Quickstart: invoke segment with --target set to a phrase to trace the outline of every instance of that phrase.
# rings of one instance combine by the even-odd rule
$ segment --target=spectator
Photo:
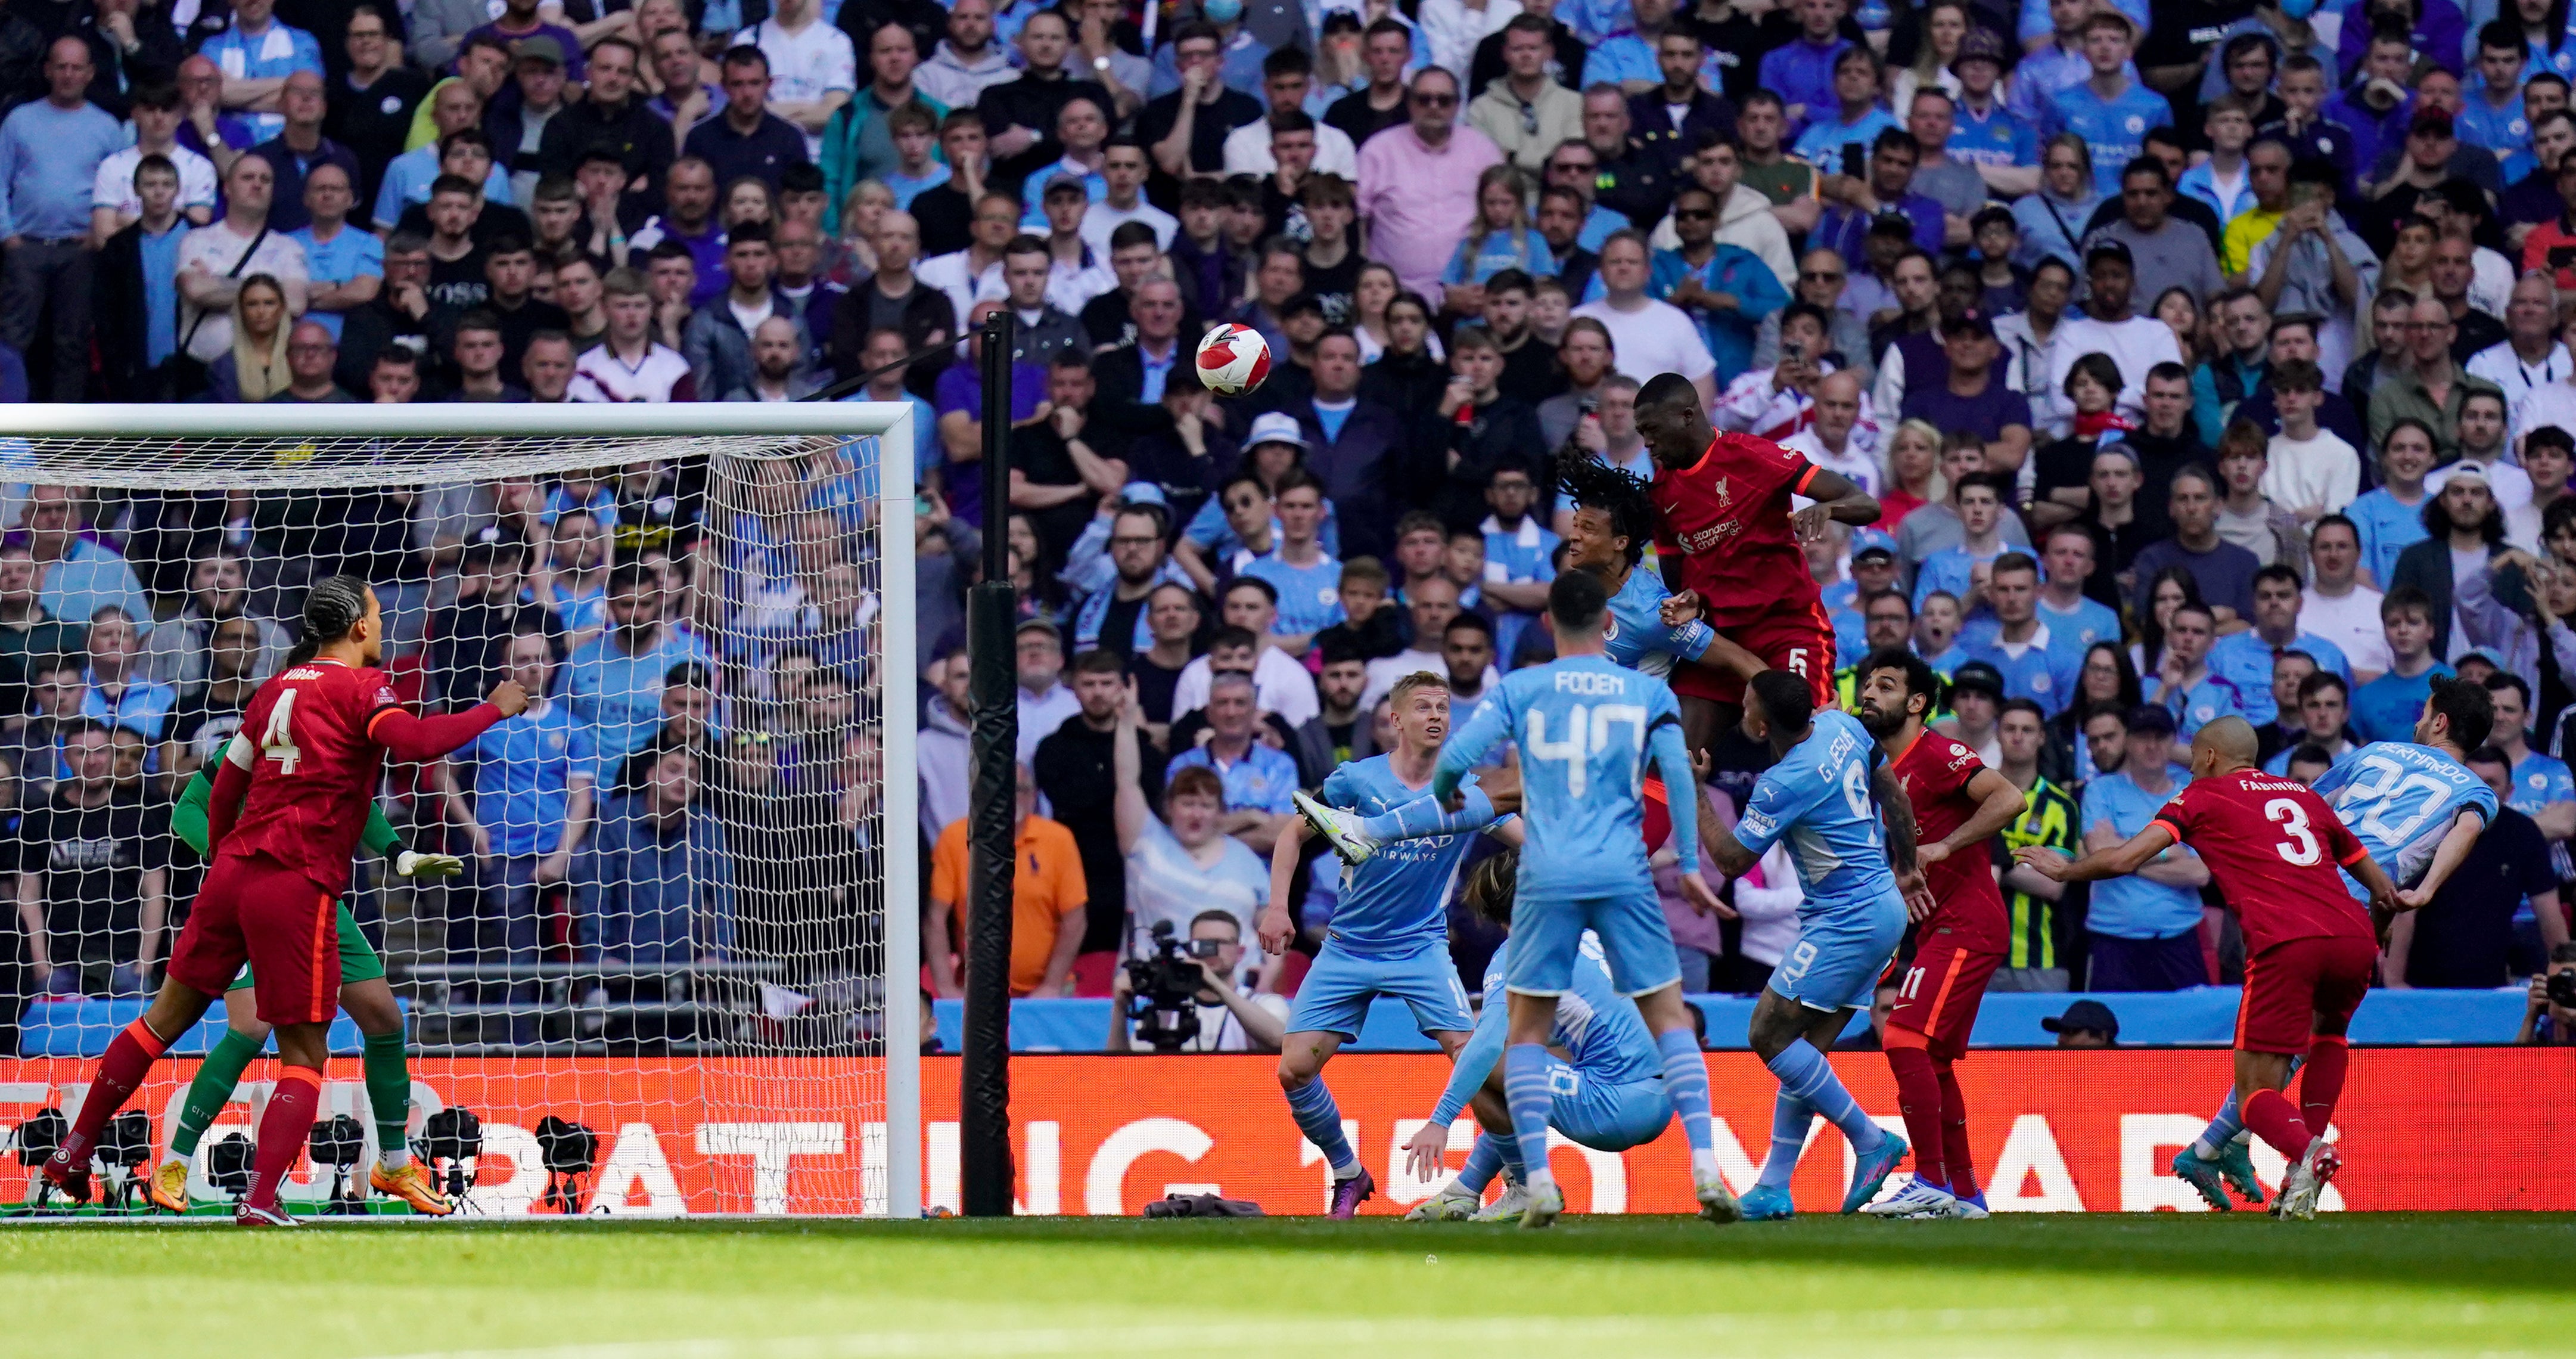
[[[1989,463],[1999,469],[2018,469],[2031,449],[2033,420],[2030,405],[2021,395],[2011,390],[1998,363],[2002,356],[1991,319],[1975,309],[1943,317],[1940,324],[1941,349],[1948,372],[1946,383],[1933,387],[1930,376],[1909,388],[1901,411],[1905,419],[1923,418],[1943,430],[1970,430],[1986,441]]]
[[[86,651],[82,626],[60,621],[38,598],[40,572],[24,541],[0,546],[0,711],[12,716],[27,712],[28,685],[32,670],[57,657]]]
[[[2046,261],[2055,259],[2072,271],[2083,251],[2077,233],[2082,223],[2088,222],[2103,200],[2093,183],[2093,164],[2090,149],[2080,137],[2062,133],[2047,138],[2040,152],[2040,176],[2037,190],[2020,198],[2012,207],[2019,243],[2012,263],[2035,272]]]
[[[2072,1003],[2062,1015],[2043,1018],[2040,1022],[2043,1030],[2056,1035],[2056,1047],[2067,1050],[2097,1050],[2117,1047],[2118,1023],[2116,1016],[2106,1005],[2094,1000],[2079,1000]]]
[[[2038,564],[2024,552],[2002,553],[1985,564],[1986,586],[1984,592],[1994,623],[1989,639],[1964,642],[1970,657],[1993,667],[2002,680],[2004,694],[2008,700],[2027,700],[2037,705],[2041,723],[2064,707],[2076,691],[2083,655],[2078,646],[2058,642],[2039,614]],[[1973,635],[1984,639],[1988,633],[1980,628]]]
[[[274,176],[265,157],[246,157],[233,163],[226,177],[225,216],[215,224],[188,232],[177,251],[180,349],[197,362],[211,367],[237,349],[234,315],[240,292],[252,281],[264,279],[283,301],[277,320],[302,314],[307,296],[307,266],[302,247],[290,237],[271,231],[267,218]],[[278,325],[276,375],[283,386],[283,324]]]
[[[89,531],[84,489],[39,484],[29,488],[22,512],[20,530],[8,536],[12,545],[25,544],[39,576],[41,606],[57,618],[86,619],[101,606],[116,605],[128,619],[149,619],[153,615],[140,582],[125,559]]]
[[[1207,980],[1196,996],[1196,1035],[1176,1050],[1200,1052],[1277,1052],[1291,1012],[1287,999],[1269,991],[1252,992],[1252,975],[1244,970],[1243,930],[1230,907],[1202,911],[1189,922],[1187,937],[1192,944],[1214,943],[1214,956],[1194,959]],[[1133,1042],[1128,1014],[1132,983],[1124,967],[1113,972],[1111,1029],[1105,1049],[1112,1052],[1131,1051]],[[1150,940],[1137,944],[1139,954],[1151,954]]]
[[[92,319],[93,191],[103,165],[119,148],[123,137],[115,119],[85,99],[94,71],[87,44],[67,35],[48,46],[44,69],[47,98],[17,105],[0,124],[0,234],[10,242],[0,280],[0,344],[25,355],[47,315],[52,321],[53,368],[46,389],[57,402],[84,400]]]
[[[1016,73],[1007,53],[995,39],[990,0],[960,0],[946,12],[944,36],[940,37],[914,77],[927,97],[950,109],[972,109],[983,90],[1012,79]]]
[[[2220,637],[2207,654],[2210,673],[2234,689],[2241,714],[2258,726],[2281,715],[2271,697],[2271,681],[2276,661],[2287,652],[2306,654],[2315,666],[2351,683],[2355,677],[2344,653],[2332,639],[2303,630],[2300,573],[2286,566],[2270,565],[2257,572],[2253,581],[2252,629]]]
[[[228,173],[234,161],[260,140],[246,119],[225,112],[225,70],[201,51],[180,62],[177,77],[185,113],[178,137],[180,144],[210,159],[220,173]]]
[[[2381,602],[2381,614],[2389,666],[2378,678],[2359,687],[2352,695],[2352,723],[2362,742],[2408,739],[2435,677],[2452,675],[2451,667],[2436,658],[2437,610],[2423,588],[2412,583],[2393,586]]]
[[[571,400],[602,402],[698,400],[699,395],[689,363],[680,353],[658,342],[653,334],[655,304],[646,277],[631,268],[613,269],[601,284],[609,324],[603,342],[582,354],[576,362],[570,392]]]
[[[1144,719],[1133,701],[1121,708],[1115,744],[1116,822],[1120,845],[1127,855],[1128,923],[1121,953],[1130,958],[1148,953],[1153,925],[1179,925],[1211,907],[1235,916],[1238,931],[1269,902],[1268,872],[1255,851],[1223,829],[1228,814],[1223,782],[1213,769],[1202,766],[1174,770],[1164,792],[1168,823],[1154,815],[1143,790],[1140,749],[1133,736]]]
[[[1021,621],[1014,636],[1016,657],[1019,758],[1024,764],[1033,759],[1036,746],[1079,710],[1079,702],[1072,689],[1060,682],[1064,661],[1061,635],[1055,624],[1039,617]]]
[[[711,398],[750,387],[754,374],[752,331],[771,316],[785,316],[794,326],[794,353],[801,356],[812,344],[801,319],[790,314],[770,283],[774,263],[770,229],[763,223],[745,223],[729,232],[725,254],[727,289],[719,303],[699,308],[687,323],[684,350],[695,392]]]
[[[2452,350],[2458,328],[2448,308],[2436,297],[2422,296],[2414,304],[2406,324],[2406,369],[2389,373],[2369,391],[2369,431],[2373,439],[2383,442],[2401,419],[2421,420],[2432,432],[2436,458],[2445,460],[2457,457],[2459,418],[2469,392],[2496,392],[2494,385],[2464,372]]]
[[[2136,264],[2133,293],[2153,298],[2180,286],[2197,301],[2211,298],[2226,286],[2209,234],[2171,214],[2175,199],[2163,162],[2148,154],[2129,161],[2119,171],[2120,218],[2090,234],[2086,248],[2103,241],[2118,241],[2129,249]]]
[[[1600,274],[1603,296],[1575,308],[1574,315],[1601,323],[1610,336],[1618,371],[1642,383],[1662,372],[1675,371],[1691,381],[1705,403],[1714,397],[1716,363],[1698,326],[1678,308],[1649,296],[1648,248],[1642,234],[1631,230],[1615,234],[1602,247]]]
[[[255,143],[275,138],[285,129],[287,117],[279,111],[286,78],[300,71],[321,77],[324,63],[319,43],[313,35],[275,20],[275,0],[232,0],[232,24],[201,44],[199,52],[216,63],[224,75],[223,106],[241,112]]]
[[[131,182],[139,200],[139,217],[101,243],[93,269],[92,315],[108,400],[168,400],[172,393],[168,362],[179,349],[177,271],[178,252],[189,226],[176,207],[181,183],[177,172],[167,159],[155,157],[137,164]]]
[[[2065,887],[2014,862],[1999,877],[2008,912],[2010,940],[2005,959],[1989,986],[1989,990],[2060,991],[2068,989],[2071,973],[2066,947],[2074,912]],[[2048,729],[2036,702],[2013,698],[2002,705],[1998,719],[1999,772],[2024,795],[2025,811],[2001,833],[2005,852],[2034,844],[2070,854],[2077,853],[2078,807],[2072,795],[2040,773],[2039,761],[2048,744]]]
[[[2084,989],[2095,991],[2168,991],[2208,984],[2209,976],[2200,940],[2202,910],[2198,889],[2208,881],[2208,868],[2189,850],[2178,846],[2157,857],[2134,876],[2092,884],[2086,924],[2089,972]],[[2083,846],[2088,852],[2122,843],[2144,827],[2168,799],[2191,779],[2187,771],[2170,763],[2175,727],[2172,711],[2159,703],[2143,705],[2128,719],[2123,768],[2088,781],[2082,798]]]
[[[2070,525],[2049,532],[2042,555],[2043,581],[2036,603],[2036,615],[2050,630],[2049,649],[2071,653],[2079,661],[2092,646],[2103,641],[2117,642],[2122,634],[2119,612],[2087,594],[2095,579],[2110,574],[2100,569],[2091,535],[2080,526]]]
[[[429,80],[417,68],[395,60],[396,31],[388,27],[385,8],[373,3],[353,4],[346,12],[344,42],[345,65],[341,78],[327,82],[324,135],[349,149],[359,166],[356,203],[373,205],[388,163],[403,153],[415,112],[429,91]],[[433,39],[424,39],[413,48],[417,55]]]
[[[1084,940],[1089,895],[1083,855],[1072,832],[1060,822],[1034,814],[1039,784],[1028,763],[1018,765],[1014,809],[1014,853],[1023,863],[1013,874],[1013,923],[1008,985],[1012,996],[1060,996],[1068,993],[1073,961]],[[935,995],[952,999],[964,995],[968,946],[966,924],[970,899],[966,818],[959,818],[942,832],[934,848],[928,914],[923,933],[927,966]]]
[[[1581,136],[1583,99],[1553,76],[1547,68],[1555,53],[1553,38],[1558,26],[1543,13],[1514,14],[1502,27],[1500,48],[1504,72],[1472,98],[1466,114],[1469,125],[1489,138],[1514,163],[1534,175],[1543,173],[1548,155],[1561,143]]]
[[[2299,615],[2300,625],[2333,644],[2350,665],[2353,683],[2366,683],[2387,668],[2389,660],[2379,619],[2382,594],[2357,581],[2362,556],[2360,532],[2352,519],[2338,513],[2319,519],[2309,532],[2313,579],[2303,592]]]
[[[503,943],[499,954],[520,967],[539,961],[544,925],[538,902],[544,889],[568,881],[592,822],[594,773],[606,752],[596,748],[597,732],[572,707],[542,696],[552,693],[560,643],[541,631],[513,635],[503,654],[508,678],[536,697],[524,712],[490,727],[459,755],[468,767],[460,780],[457,759],[441,762],[437,768],[445,818],[464,827],[474,852],[483,931],[497,924]],[[513,993],[518,1005],[533,1003],[537,991],[532,981]],[[523,1042],[534,1034],[533,1024],[522,1016],[517,1024]]]
[[[1317,681],[1320,714],[1297,728],[1293,753],[1299,762],[1301,785],[1313,787],[1339,765],[1376,754],[1374,724],[1359,704],[1367,682],[1365,657],[1342,642],[1330,639],[1320,645],[1322,662]]]
[[[1969,533],[1958,501],[1963,488],[1983,469],[1983,442],[1971,434],[1952,434],[1946,441],[1941,464],[1947,491],[1945,500],[1917,507],[1897,529],[1899,561],[1921,564],[1946,551],[1963,546]],[[1999,507],[1995,530],[2004,546],[2027,551],[2030,546],[2029,537],[2017,515]]]
[[[2560,1005],[2552,994],[2550,984],[2560,973],[2576,972],[2576,943],[2562,942],[2549,951],[2546,970],[2530,979],[2525,1017],[2515,1040],[2518,1044],[2563,1045],[2576,1041],[2576,1006]]]
[[[162,956],[163,932],[168,923],[167,878],[168,815],[135,790],[119,786],[110,728],[86,719],[65,729],[62,758],[71,775],[56,785],[47,803],[28,812],[17,828],[19,847],[17,907],[37,988],[56,995],[141,996]]]
[[[770,315],[755,326],[750,343],[751,372],[747,383],[728,390],[725,399],[729,401],[794,401],[808,399],[823,383],[807,369],[804,333],[796,319],[788,315]]]
[[[757,178],[775,192],[786,166],[812,162],[806,133],[767,107],[773,78],[770,62],[757,46],[738,44],[727,51],[720,64],[726,104],[721,113],[695,125],[683,138],[684,155],[706,161],[716,183],[729,184],[743,177]]]
[[[135,141],[99,163],[91,195],[90,236],[98,246],[145,215],[136,175],[144,158],[156,155],[171,162],[178,175],[177,208],[193,227],[211,222],[217,195],[218,172],[211,160],[179,144],[176,133],[182,122],[182,103],[176,86],[162,85],[140,88],[131,103]]]
[[[924,673],[926,693],[918,739],[920,833],[925,843],[935,843],[949,823],[967,815],[973,775],[972,740],[971,670],[963,644],[945,647]]]
[[[1372,139],[1358,160],[1358,208],[1377,256],[1393,267],[1402,286],[1418,292],[1431,293],[1453,244],[1476,215],[1476,187],[1485,169],[1503,161],[1495,144],[1473,128],[1456,126],[1460,100],[1457,77],[1435,66],[1416,76],[1409,92],[1410,123],[1406,131],[1385,139]],[[1642,266],[1645,247],[1641,238],[1635,246]],[[1643,277],[1634,286],[1641,293]]]
[[[1332,103],[1322,120],[1346,133],[1355,146],[1365,145],[1378,132],[1407,120],[1409,106],[1406,73],[1414,63],[1413,32],[1403,17],[1388,15],[1369,22],[1362,36],[1361,55],[1365,81]]]
[[[2422,512],[2427,537],[2407,547],[2398,557],[2390,578],[2391,591],[2411,584],[2427,598],[2432,626],[2431,655],[2455,663],[2473,645],[2465,629],[2459,626],[2458,574],[2465,569],[2479,569],[2505,553],[2503,516],[2486,481],[2482,465],[2463,461],[2449,467],[2447,481]],[[2532,602],[2530,581],[2520,566],[2508,564],[2494,571],[2493,599],[2517,615],[2529,612]]]
[[[609,627],[573,652],[561,668],[559,693],[575,717],[590,725],[601,760],[622,759],[649,738],[660,722],[660,695],[670,668],[687,660],[713,666],[715,659],[700,641],[668,623],[668,600],[659,576],[637,561],[614,566],[607,580],[605,606]]]
[[[503,376],[505,351],[501,323],[490,309],[478,307],[460,316],[453,331],[454,341],[451,357],[456,380],[443,397],[451,402],[524,402],[529,398],[525,390],[507,382]]]
[[[2283,565],[2305,572],[2305,535],[2298,516],[2290,508],[2267,497],[2263,487],[2270,474],[2270,463],[2265,442],[2258,428],[2248,421],[2232,423],[2221,441],[2215,467],[2222,491],[2216,522],[2220,537],[2254,554],[2259,562]]]
[[[261,622],[239,615],[220,620],[208,627],[202,677],[179,687],[168,735],[168,752],[176,753],[175,763],[164,770],[175,782],[218,760],[241,725],[243,715],[261,683],[273,672],[278,656],[266,651]]]
[[[2109,354],[2122,375],[2122,385],[2117,395],[2117,410],[2132,421],[2143,414],[2144,385],[2148,371],[2158,363],[2181,363],[2182,357],[2171,328],[2156,317],[2130,313],[2134,265],[2128,247],[2117,240],[2102,238],[2085,249],[2085,269],[2089,288],[2082,314],[2062,322],[2055,336],[2057,357],[2051,385],[2061,388],[2076,359],[2087,353]]]
[[[974,101],[987,135],[997,177],[1015,181],[1025,180],[1062,156],[1065,150],[1055,134],[1063,104],[1076,96],[1089,99],[1099,110],[1116,107],[1112,96],[1096,82],[1077,78],[1066,62],[1071,46],[1068,22],[1062,13],[1042,17],[1034,13],[1017,33],[1022,69],[1017,77],[984,87]]]
[[[1195,639],[1201,631],[1204,619],[1199,596],[1184,585],[1170,584],[1157,586],[1147,597],[1147,621],[1154,645],[1130,656],[1130,677],[1136,682],[1147,735],[1159,744],[1165,743],[1174,713],[1174,699],[1181,677],[1192,661]]]
[[[2153,578],[2167,567],[2179,566],[2190,572],[2221,624],[2252,615],[2251,579],[2262,564],[2250,551],[2224,540],[2216,530],[2220,504],[2213,476],[2197,465],[2178,472],[2171,481],[2168,512],[2175,530],[2172,538],[2149,545],[2135,555],[2130,566],[2141,586],[2135,600],[2142,611],[2149,606]]]
[[[292,232],[307,224],[306,184],[311,172],[325,164],[338,167],[345,177],[344,193],[359,180],[359,163],[353,151],[330,140],[322,131],[327,103],[323,76],[319,66],[295,70],[284,77],[275,101],[283,121],[276,135],[252,148],[251,153],[268,160],[275,175],[272,224],[276,230]]]
[[[2525,908],[2533,913],[2543,954],[2552,957],[2567,946],[2568,928],[2559,901],[2560,874],[2551,866],[2548,844],[2529,816],[2509,805],[2515,788],[2506,754],[2489,744],[2469,753],[2468,766],[2497,796],[2501,804],[2464,858],[2421,910],[2402,913],[2393,927],[2382,974],[2391,987],[2488,989],[2511,984],[2517,918]]]
[[[1960,544],[1922,557],[1915,576],[1911,602],[1920,612],[1928,595],[1936,591],[1949,593],[1969,615],[1988,614],[1983,583],[1993,565],[2008,549],[1999,527],[2009,480],[2002,474],[1978,472],[1961,477],[1952,486],[1952,503],[1962,523]]]
[[[1269,639],[1277,624],[1276,600],[1269,582],[1246,576],[1228,585],[1222,597],[1224,626],[1209,640],[1207,653],[1184,666],[1172,692],[1172,717],[1182,718],[1206,705],[1216,675],[1231,671],[1253,678],[1259,709],[1276,717],[1290,729],[1312,718],[1318,710],[1314,681],[1305,667]]]
[[[732,860],[720,821],[700,805],[702,757],[684,748],[662,749],[636,784],[605,799],[595,830],[576,859],[572,878],[576,907],[574,941],[585,963],[627,964],[642,971],[724,961],[733,949],[736,919]],[[662,994],[638,983],[638,999]]]

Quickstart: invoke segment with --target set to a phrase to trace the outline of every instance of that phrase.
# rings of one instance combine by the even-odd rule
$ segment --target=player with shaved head
[[[1715,431],[1692,384],[1677,374],[1664,373],[1647,382],[1638,394],[1635,417],[1658,470],[1651,489],[1658,512],[1657,550],[1685,608],[1694,604],[1712,627],[1768,666],[1806,680],[1819,707],[1833,702],[1834,628],[1805,562],[1803,545],[1822,536],[1829,520],[1859,527],[1876,522],[1881,512],[1876,500],[1843,476],[1765,438]],[[1670,679],[1684,705],[1691,747],[1704,750],[1717,732],[1738,720],[1744,700],[1744,676],[1732,670],[1683,664]],[[1814,502],[1793,510],[1793,496]]]
[[[2058,882],[2092,881],[2132,874],[2170,846],[2186,843],[2206,861],[2225,899],[2241,916],[2248,956],[2235,1040],[2236,1092],[2246,1125],[2290,1162],[2276,1210],[2283,1217],[2312,1218],[2321,1191],[2339,1170],[2339,1153],[2323,1135],[2349,1069],[2341,1039],[2374,978],[2379,941],[2372,916],[2413,907],[2325,799],[2307,785],[2257,768],[2258,742],[2251,724],[2231,714],[2203,724],[2192,741],[2192,782],[2125,843],[2070,861],[2062,852],[2034,845],[2015,850],[2019,862]],[[2294,1057],[2309,1056],[2297,1105],[2285,1095]],[[2348,893],[2339,867],[2360,882],[2370,895],[2367,911]]]

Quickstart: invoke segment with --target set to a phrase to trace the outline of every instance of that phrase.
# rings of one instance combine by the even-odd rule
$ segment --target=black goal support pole
[[[969,597],[974,776],[971,812],[970,896],[961,1077],[961,1159],[963,1210],[969,1216],[1009,1216],[1013,1213],[1015,1182],[1010,1137],[1008,1058],[1010,965],[1014,887],[1017,718],[1015,648],[1016,599],[1008,567],[1008,443],[1012,407],[1012,312],[1005,307],[986,321],[982,335],[983,579]]]

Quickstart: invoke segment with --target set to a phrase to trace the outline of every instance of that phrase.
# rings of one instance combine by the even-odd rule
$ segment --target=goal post
[[[415,1046],[411,1138],[422,1136],[425,1104],[474,1108],[511,1170],[475,1193],[485,1213],[530,1211],[541,1114],[584,1122],[598,1137],[590,1184],[612,1212],[921,1214],[915,449],[923,438],[909,402],[907,403],[22,405],[0,433],[0,506],[34,543],[32,579],[68,654],[26,657],[33,733],[2,750],[32,811],[5,850],[24,860],[129,801],[146,810],[114,835],[167,830],[168,800],[218,735],[245,648],[272,674],[306,585],[337,570],[372,574],[387,612],[389,667],[408,700],[451,682],[445,701],[541,658],[555,679],[561,728],[531,724],[528,746],[490,746],[460,788],[454,767],[390,766],[383,797],[406,844],[466,857],[467,875],[446,884],[400,880],[362,847],[348,900],[383,947]],[[184,915],[197,861],[158,845],[110,868],[52,860],[37,915],[46,955],[0,1008],[28,1057],[81,1058],[130,1017]],[[325,1109],[370,1122],[363,1086],[336,1061]],[[179,1100],[159,1086],[137,1098],[167,1147]],[[263,1096],[256,1067],[206,1143]],[[0,622],[15,618],[12,563],[0,547]],[[458,561],[484,564],[480,613],[465,596]],[[557,760],[586,799],[528,772]],[[220,1012],[173,1052],[202,1053]]]

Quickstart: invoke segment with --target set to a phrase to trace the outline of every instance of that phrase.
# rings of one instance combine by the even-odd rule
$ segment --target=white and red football
[[[1268,377],[1272,360],[1269,346],[1259,333],[1241,324],[1220,324],[1207,332],[1196,349],[1196,367],[1202,386],[1222,396],[1239,396],[1258,388]]]

